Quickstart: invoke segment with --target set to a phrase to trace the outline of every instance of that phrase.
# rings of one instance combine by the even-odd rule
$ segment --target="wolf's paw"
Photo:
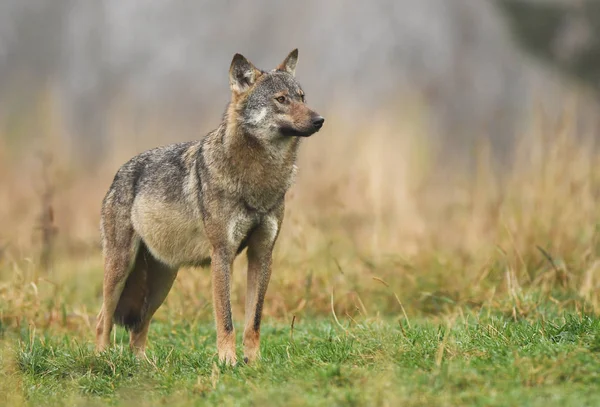
[[[109,341],[104,339],[105,338],[99,338],[97,341],[95,348],[95,352],[96,354],[100,354],[106,351],[109,347]]]
[[[228,349],[226,350],[219,350],[219,362],[224,364],[228,366],[236,366],[237,362],[237,358],[236,355],[235,350]]]
[[[99,355],[103,353],[107,350],[107,346],[106,346],[102,344],[98,344],[95,346],[94,353],[97,355]]]
[[[259,359],[260,359],[260,353],[258,348],[256,348],[250,349],[246,348],[244,354],[244,362],[247,364],[251,364]]]
[[[131,351],[138,360],[146,360],[148,359],[144,348],[137,347],[133,346],[129,346]]]

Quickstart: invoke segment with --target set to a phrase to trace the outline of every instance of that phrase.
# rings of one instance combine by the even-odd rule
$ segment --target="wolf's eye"
[[[305,100],[305,96],[306,95],[302,94],[300,96],[301,98],[301,100],[304,104]]]
[[[284,103],[286,99],[285,96],[280,96],[275,99],[280,103]]]

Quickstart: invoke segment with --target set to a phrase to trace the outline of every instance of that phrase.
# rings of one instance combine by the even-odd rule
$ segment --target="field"
[[[3,366],[3,385],[11,406],[24,398],[34,405],[46,404],[83,403],[90,400],[127,405],[134,401],[139,405],[184,405],[188,404],[245,405],[555,405],[567,406],[596,405],[600,402],[597,386],[600,379],[600,323],[592,317],[560,314],[548,308],[540,313],[546,318],[534,321],[487,315],[467,315],[447,320],[416,320],[399,324],[390,320],[366,321],[342,328],[326,318],[302,320],[293,330],[279,322],[264,329],[263,358],[257,365],[232,368],[219,367],[213,352],[213,326],[205,323],[192,325],[183,320],[178,323],[158,323],[153,326],[156,339],[146,361],[137,361],[127,350],[127,337],[117,335],[118,346],[107,354],[95,356],[83,337],[60,333],[24,332],[10,366]],[[15,386],[22,387],[18,395],[14,393]]]
[[[377,117],[362,127],[344,120],[343,115],[329,112],[326,130],[303,143],[298,180],[287,198],[286,220],[276,248],[273,274],[264,310],[262,360],[257,365],[228,368],[217,364],[208,270],[182,269],[170,295],[152,323],[146,360],[136,360],[128,351],[125,331],[115,330],[113,349],[99,356],[93,352],[93,326],[101,301],[102,262],[98,237],[99,204],[117,167],[134,153],[169,140],[159,135],[169,127],[153,122],[135,130],[125,114],[111,118],[112,149],[104,163],[92,171],[71,162],[60,135],[62,127],[53,103],[41,100],[36,122],[14,120],[1,124],[0,149],[0,392],[7,405],[198,405],[209,404],[226,405],[598,405],[600,401],[600,256],[599,210],[600,157],[592,138],[576,120],[577,103],[567,106],[559,117],[535,110],[528,130],[517,138],[508,162],[494,162],[495,151],[483,141],[462,159],[449,157],[429,133],[427,112],[420,104],[405,105],[401,114]],[[234,266],[232,301],[239,343],[245,293],[244,256]],[[197,138],[197,131],[181,132],[177,140]],[[24,134],[42,134],[37,138],[26,138]]]

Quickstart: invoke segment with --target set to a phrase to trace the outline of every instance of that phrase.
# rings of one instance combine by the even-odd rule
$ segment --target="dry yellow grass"
[[[600,190],[600,154],[576,125],[572,108],[566,108],[556,126],[540,111],[514,148],[514,161],[498,170],[492,163],[493,152],[483,143],[477,150],[476,169],[446,171],[440,178],[438,162],[445,156],[431,141],[426,109],[416,102],[395,115],[372,117],[363,123],[350,122],[339,112],[329,111],[326,129],[303,144],[299,177],[287,200],[286,222],[276,248],[274,272],[265,311],[269,316],[291,320],[292,315],[330,314],[332,301],[339,318],[373,317],[383,313],[403,318],[420,313],[440,313],[456,307],[494,305],[514,316],[534,312],[538,301],[558,301],[596,312],[599,306],[598,217],[597,201]],[[118,166],[132,155],[157,144],[194,138],[203,132],[180,131],[176,139],[161,139],[160,134],[172,134],[168,125],[156,121],[135,127],[123,111],[109,120],[113,145],[104,165],[93,173],[70,166],[58,108],[50,96],[40,103],[39,120],[21,132],[38,135],[15,142],[22,135],[8,134],[9,126],[0,125],[0,234],[0,317],[5,327],[28,323],[42,327],[54,324],[84,331],[99,308],[102,273],[98,227],[100,202]],[[199,321],[210,319],[210,273],[202,269],[181,271],[174,289],[156,318],[179,315]],[[53,269],[47,274],[39,270],[40,241],[37,226],[43,204],[40,193],[44,188],[38,151],[51,155],[53,161],[46,169],[49,181],[56,190],[52,203],[57,230]],[[237,319],[242,315],[245,285],[244,258],[236,262],[232,299]]]

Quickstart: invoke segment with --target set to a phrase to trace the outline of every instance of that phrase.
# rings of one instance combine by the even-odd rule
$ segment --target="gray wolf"
[[[307,106],[303,90],[294,75],[299,53],[295,48],[276,69],[268,72],[260,70],[239,53],[234,56],[229,71],[231,98],[219,127],[198,141],[185,142],[152,149],[134,157],[119,169],[103,201],[101,213],[101,228],[104,258],[103,302],[96,328],[97,350],[104,350],[109,344],[113,323],[125,326],[130,333],[130,347],[136,354],[144,354],[151,317],[166,298],[181,266],[211,266],[213,305],[216,324],[218,358],[230,366],[237,363],[235,337],[230,304],[230,279],[232,264],[236,256],[246,249],[248,264],[243,341],[245,362],[251,362],[259,357],[261,315],[271,273],[272,254],[283,220],[285,195],[293,182],[297,154],[301,139],[320,131],[325,119]]]

